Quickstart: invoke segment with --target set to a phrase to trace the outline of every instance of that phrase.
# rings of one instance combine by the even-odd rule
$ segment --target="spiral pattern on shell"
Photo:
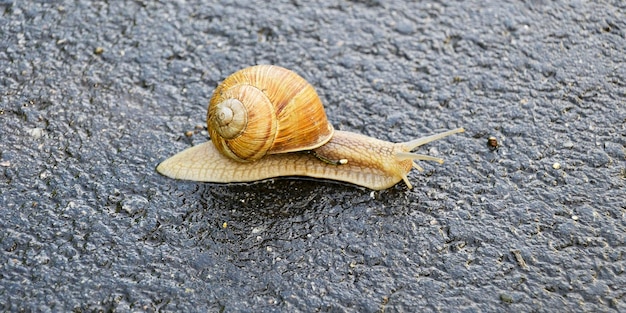
[[[334,129],[328,122],[322,103],[314,89],[308,82],[297,74],[282,67],[267,65],[259,65],[240,70],[225,79],[216,89],[210,101],[207,117],[207,125],[211,139],[218,150],[235,161],[246,162],[257,160],[265,155],[314,149],[328,142],[332,137]]]

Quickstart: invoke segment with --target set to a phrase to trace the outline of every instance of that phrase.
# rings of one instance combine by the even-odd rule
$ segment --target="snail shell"
[[[207,124],[211,141],[189,148],[158,164],[157,171],[166,176],[177,179],[218,183],[247,182],[282,176],[305,176],[343,181],[377,190],[386,189],[402,181],[412,188],[407,176],[412,168],[424,171],[413,160],[428,160],[443,163],[443,159],[409,152],[420,146],[453,134],[463,132],[463,127],[402,143],[393,143],[349,132],[335,131],[328,121],[321,102],[312,86],[297,74],[278,66],[260,65],[241,70],[228,77],[216,90],[210,102],[207,117]]]
[[[238,71],[227,78],[219,85],[210,101],[207,116],[207,125],[211,139],[219,151],[236,161],[243,162],[255,161],[266,155],[314,149],[328,142],[333,135],[334,129],[328,121],[322,103],[313,87],[304,79],[295,73],[279,66],[258,65]]]

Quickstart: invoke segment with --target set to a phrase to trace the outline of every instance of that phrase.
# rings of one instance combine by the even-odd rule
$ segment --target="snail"
[[[216,89],[210,101],[207,116],[207,126],[211,140],[187,149],[165,160],[157,166],[157,171],[165,176],[176,179],[218,183],[248,182],[283,176],[304,176],[342,181],[377,190],[386,189],[402,181],[412,188],[407,176],[412,168],[424,171],[414,160],[425,160],[443,163],[442,159],[430,156],[411,153],[417,147],[453,134],[463,132],[463,127],[402,143],[393,143],[346,131],[336,131],[328,121],[322,103],[314,89],[304,78],[285,68],[269,65],[257,65],[239,71],[226,78]]]

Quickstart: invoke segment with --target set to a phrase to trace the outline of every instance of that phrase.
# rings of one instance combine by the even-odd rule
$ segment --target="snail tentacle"
[[[396,152],[396,157],[399,160],[415,160],[434,161],[442,165],[445,161],[441,158],[420,154],[409,152],[423,145],[431,142],[448,136],[453,134],[460,133],[464,132],[464,128],[458,128],[452,130],[446,131],[441,133],[415,139],[401,144],[405,147],[406,151],[400,151]],[[416,163],[412,161],[412,167],[423,173],[424,169]]]
[[[464,128],[457,128],[452,130],[447,131],[437,134],[429,136],[419,138],[406,142],[402,143],[409,149],[406,151],[411,151],[422,145],[448,136],[453,134],[465,132]]]
[[[400,160],[404,160],[409,159],[414,160],[435,161],[443,165],[444,161],[443,159],[427,155],[419,154],[408,152],[396,152],[396,157]]]

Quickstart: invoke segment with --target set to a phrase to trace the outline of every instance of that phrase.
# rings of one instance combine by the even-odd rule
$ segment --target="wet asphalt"
[[[624,312],[626,283],[626,6],[620,1],[467,1],[463,2],[345,1],[254,3],[247,1],[22,1],[0,0],[0,310],[18,312],[157,312],[556,312]],[[155,165],[182,149],[208,140],[203,128],[208,100],[217,84],[234,71],[255,64],[275,64],[295,70],[317,88],[333,127],[398,142],[462,126],[466,132],[426,145],[418,152],[444,158],[445,164],[420,162],[425,172],[411,171],[412,190],[401,184],[380,192],[331,181],[295,178],[227,185],[176,181],[156,174]]]

